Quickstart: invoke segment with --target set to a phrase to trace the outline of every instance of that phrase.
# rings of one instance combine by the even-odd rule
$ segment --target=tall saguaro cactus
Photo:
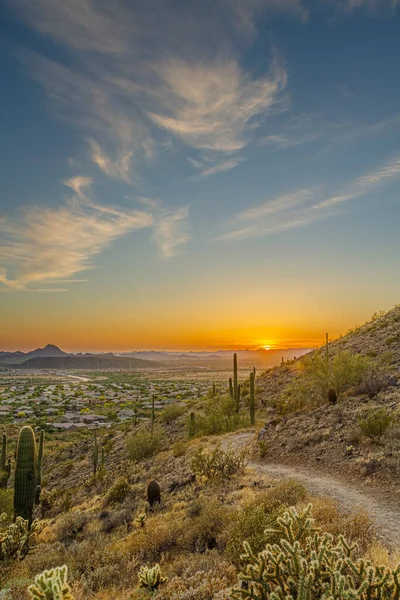
[[[93,474],[96,475],[98,464],[99,455],[98,448],[97,435],[95,430],[94,435],[94,445],[92,457],[93,470]]]
[[[153,434],[154,429],[155,417],[155,396],[153,393],[152,399],[152,403],[151,422],[151,433]]]
[[[6,489],[11,472],[11,459],[7,459],[7,438],[6,434],[3,434],[2,443],[2,450],[0,460],[0,489]]]
[[[250,423],[253,427],[255,424],[255,379],[254,372],[253,370],[250,374],[250,402],[249,406],[250,412]]]
[[[237,410],[238,408],[238,372],[237,359],[237,355],[238,354],[234,353],[233,358],[233,395],[236,408]]]
[[[35,502],[36,484],[37,454],[36,442],[33,429],[29,426],[24,426],[21,430],[19,436],[16,454],[16,462],[14,492],[14,518],[20,516],[31,524],[33,520],[33,511]]]

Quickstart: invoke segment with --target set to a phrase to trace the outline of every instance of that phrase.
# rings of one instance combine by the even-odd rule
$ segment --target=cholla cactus
[[[139,571],[139,587],[144,588],[151,592],[158,588],[160,584],[167,582],[168,578],[163,576],[159,564],[154,565],[156,566],[150,568],[146,566],[142,566]]]
[[[356,546],[350,546],[342,536],[337,543],[330,534],[324,533],[314,527],[314,521],[311,517],[311,504],[300,515],[293,507],[284,513],[283,517],[277,520],[279,533],[281,537],[279,544],[268,544],[264,550],[256,556],[252,551],[248,543],[244,542],[245,552],[242,558],[246,565],[244,571],[239,576],[242,582],[242,589],[234,590],[231,597],[237,600],[308,600],[313,598],[323,600],[398,600],[400,596],[400,566],[395,570],[374,566],[369,561],[361,559],[355,560],[353,554]]]
[[[29,522],[21,517],[17,517],[14,523],[8,526],[6,530],[0,533],[0,561],[15,560],[22,560],[36,544],[37,537],[44,527],[39,524],[37,520],[34,521],[29,529]],[[5,520],[6,515],[1,515],[0,520]]]
[[[143,529],[145,527],[146,519],[146,514],[147,513],[143,512],[137,515],[134,521],[134,523],[139,529]]]
[[[74,600],[67,580],[68,576],[68,570],[66,565],[65,565],[43,572],[35,577],[35,583],[28,588],[28,591],[31,599],[36,600]]]

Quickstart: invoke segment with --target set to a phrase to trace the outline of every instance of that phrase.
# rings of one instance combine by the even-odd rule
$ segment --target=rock
[[[180,489],[194,482],[196,478],[195,474],[190,474],[185,480],[181,481],[173,481],[169,486],[167,491],[172,492],[176,490],[176,489]]]
[[[257,438],[257,440],[261,440],[265,435],[267,432],[267,431],[264,426],[259,432]]]

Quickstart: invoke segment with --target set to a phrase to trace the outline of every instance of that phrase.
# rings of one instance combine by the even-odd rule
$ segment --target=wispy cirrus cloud
[[[196,151],[214,151],[215,166],[225,159],[224,155],[235,153],[251,143],[255,131],[268,113],[279,103],[280,95],[286,84],[286,70],[277,55],[264,65],[264,74],[256,76],[241,64],[240,53],[254,34],[255,18],[262,10],[272,14],[283,11],[296,17],[305,16],[301,0],[205,0],[206,6],[193,2],[181,6],[178,12],[173,0],[150,0],[144,4],[119,0],[110,4],[104,0],[15,0],[13,7],[30,26],[63,48],[69,60],[56,60],[24,50],[19,52],[33,77],[42,85],[53,102],[54,109],[82,130],[89,146],[88,156],[106,175],[129,183],[137,179],[141,164],[166,149],[161,140],[166,134]]]
[[[92,182],[90,178],[76,177],[64,183],[74,192],[65,204],[56,207],[34,206],[26,209],[15,217],[3,217],[0,221],[0,284],[11,290],[60,291],[60,288],[36,287],[44,282],[50,284],[75,281],[70,277],[93,267],[92,259],[119,238],[140,229],[148,228],[153,231],[152,238],[158,247],[161,255],[166,258],[174,256],[180,247],[190,239],[187,227],[188,208],[164,209],[160,203],[142,210],[128,210],[113,206],[104,206],[92,200],[89,191]]]
[[[364,8],[371,12],[376,13],[383,10],[394,12],[400,4],[400,0],[339,0],[336,5],[340,7],[341,9],[349,12],[357,9]]]
[[[257,118],[266,113],[277,101],[279,94],[286,86],[286,73],[279,61],[274,61],[269,74],[261,78],[254,79],[240,67],[236,60],[217,60],[207,64],[190,64],[181,60],[170,62],[161,66],[160,71],[163,93],[163,106],[159,112],[149,112],[149,117],[158,125],[181,139],[190,146],[197,149],[227,152],[235,152],[247,145],[250,132],[257,124]]]
[[[338,209],[348,202],[362,197],[370,193],[376,188],[400,177],[400,157],[396,157],[383,166],[373,170],[331,193],[324,192],[322,188],[302,189],[286,193],[249,208],[234,216],[230,221],[231,229],[217,239],[231,241],[253,238],[284,231],[309,225],[338,214]]]
[[[90,155],[92,160],[104,174],[112,178],[118,178],[124,181],[130,182],[130,176],[133,151],[131,151],[121,155],[115,160],[111,158],[103,151],[98,143],[93,140],[89,140],[90,150]]]
[[[259,140],[260,145],[265,145],[280,149],[287,149],[314,143],[318,144],[319,151],[333,149],[360,139],[386,132],[392,129],[400,127],[400,116],[396,114],[384,119],[374,122],[362,122],[354,120],[333,121],[323,114],[301,114],[291,118],[277,132],[272,132]]]

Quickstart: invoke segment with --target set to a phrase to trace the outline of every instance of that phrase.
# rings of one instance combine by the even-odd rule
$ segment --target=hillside
[[[257,380],[260,401],[265,405],[265,424],[259,435],[265,445],[264,460],[293,465],[304,465],[329,473],[337,473],[346,479],[357,480],[363,485],[384,485],[387,492],[391,490],[400,493],[400,440],[398,434],[400,423],[400,306],[385,314],[375,317],[364,325],[353,330],[344,336],[329,343],[329,355],[331,362],[342,352],[347,351],[369,359],[373,368],[377,369],[376,381],[384,374],[384,381],[377,393],[371,394],[360,386],[351,388],[342,394],[337,404],[331,406],[327,400],[320,405],[285,411],[281,400],[293,386],[301,387],[303,358],[263,373]],[[370,438],[361,431],[360,422],[375,414],[379,410],[389,417],[391,424],[379,439]],[[308,355],[311,359],[321,353],[319,349]]]

